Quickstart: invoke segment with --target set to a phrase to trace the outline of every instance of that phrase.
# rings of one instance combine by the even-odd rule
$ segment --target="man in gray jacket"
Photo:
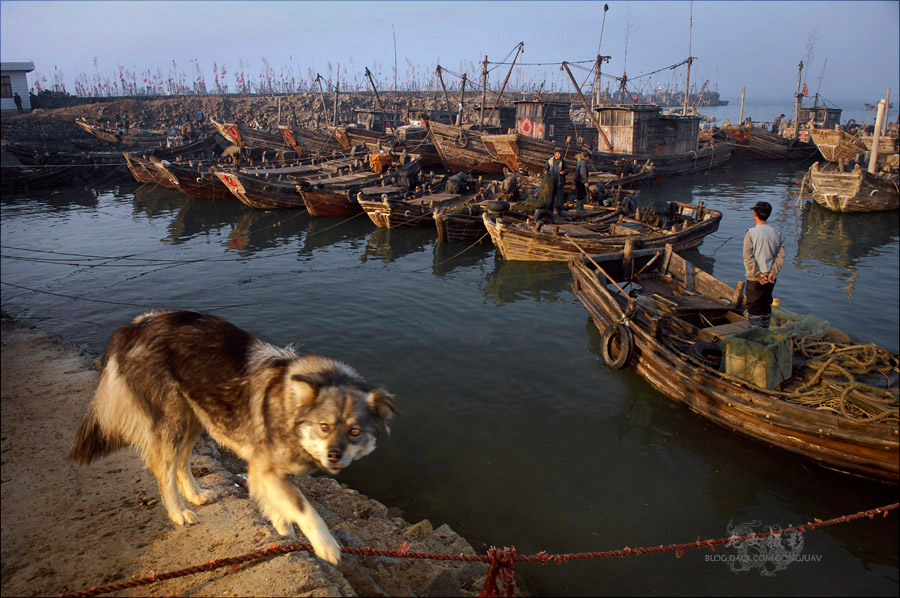
[[[772,211],[772,207],[769,203],[760,201],[753,208],[753,215],[756,226],[747,230],[743,245],[743,259],[746,277],[745,302],[751,326],[769,328],[771,316],[772,293],[778,274],[784,263],[785,253],[783,238],[779,232],[766,223]]]

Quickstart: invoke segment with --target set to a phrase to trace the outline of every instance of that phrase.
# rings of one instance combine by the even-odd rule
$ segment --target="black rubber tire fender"
[[[510,205],[508,201],[502,200],[489,200],[484,203],[484,208],[490,212],[503,212],[509,209]]]
[[[541,222],[545,224],[552,224],[554,221],[553,217],[553,213],[549,210],[545,209],[538,209],[534,214],[534,219]]]
[[[717,343],[711,342],[705,342],[701,341],[693,344],[689,349],[689,356],[700,363],[717,370],[721,365],[723,357],[723,352]]]
[[[601,358],[606,366],[613,370],[620,370],[627,366],[631,358],[634,346],[633,339],[631,332],[625,324],[621,323],[609,325],[601,336]],[[618,355],[613,358],[612,344],[615,339],[618,339],[619,349]]]

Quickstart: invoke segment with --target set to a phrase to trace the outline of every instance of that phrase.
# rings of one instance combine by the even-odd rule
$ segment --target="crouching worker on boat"
[[[778,274],[784,263],[785,255],[784,244],[782,234],[766,223],[772,211],[772,206],[767,202],[759,201],[753,208],[753,216],[756,226],[747,230],[743,245],[743,257],[746,279],[746,294],[745,301],[750,325],[763,328],[769,328],[771,316],[772,293]]]

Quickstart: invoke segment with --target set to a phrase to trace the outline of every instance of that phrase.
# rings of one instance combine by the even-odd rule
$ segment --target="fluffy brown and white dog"
[[[83,465],[126,445],[138,448],[148,469],[156,476],[162,500],[170,518],[178,525],[197,523],[197,517],[181,499],[199,506],[216,500],[214,491],[200,489],[189,468],[192,448],[204,428],[218,442],[247,461],[249,492],[280,534],[296,538],[292,525],[296,523],[321,558],[335,564],[340,561],[340,547],[323,520],[287,476],[306,474],[321,468],[334,474],[375,449],[377,429],[398,412],[394,397],[381,388],[373,388],[350,366],[318,355],[297,355],[290,347],[283,349],[267,344],[220,318],[189,310],[142,314],[116,331],[110,339],[96,392],[81,422],[68,458]]]

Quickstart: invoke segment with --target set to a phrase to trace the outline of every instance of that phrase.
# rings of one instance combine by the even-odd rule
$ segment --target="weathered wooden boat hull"
[[[76,119],[75,124],[96,138],[102,141],[118,145],[135,145],[164,147],[167,142],[167,134],[163,131],[139,131],[127,133],[116,129],[88,122],[81,119]]]
[[[727,162],[732,156],[731,144],[724,142],[704,146],[695,151],[676,154],[664,154],[624,153],[608,152],[597,150],[592,150],[592,170],[615,171],[617,160],[634,160],[641,164],[649,163],[653,166],[656,175],[664,176],[708,171]]]
[[[816,146],[812,143],[801,141],[794,143],[790,140],[774,133],[757,127],[748,127],[736,125],[723,126],[721,131],[732,147],[734,154],[742,158],[752,160],[808,160],[814,158],[817,154]]]
[[[556,146],[554,142],[541,139],[537,139],[514,132],[506,134],[486,134],[481,136],[484,145],[495,159],[503,162],[511,172],[519,172],[524,169],[530,174],[542,174],[546,168],[549,159],[553,157]],[[574,147],[564,147],[564,157],[574,167],[576,155],[582,150]]]
[[[69,164],[37,166],[4,166],[1,186],[6,189],[23,190],[58,187],[68,185],[77,177],[89,174],[92,166],[86,159]]]
[[[303,128],[293,128],[285,126],[279,126],[279,130],[285,143],[291,147],[297,152],[298,156],[326,156],[334,154],[350,147],[345,147],[337,140],[328,134]]]
[[[128,169],[137,182],[144,183],[153,184],[169,188],[175,188],[173,181],[163,172],[159,170],[151,160],[143,157],[131,154],[128,152],[123,152]]]
[[[433,216],[438,235],[439,241],[443,243],[454,242],[472,242],[488,235],[483,219],[481,210],[475,210],[477,204],[473,204],[473,214],[448,213],[439,210],[434,212]]]
[[[581,253],[564,232],[560,234],[558,226],[551,224],[541,226],[537,223],[508,220],[495,214],[485,213],[483,219],[485,226],[502,258],[508,260],[537,261],[565,261]],[[627,241],[631,240],[635,248],[663,247],[670,243],[679,251],[699,246],[708,234],[715,233],[723,215],[717,211],[678,202],[670,202],[681,216],[695,216],[697,220],[678,230],[670,231],[659,229],[648,234],[623,234],[582,236],[574,237],[576,242],[590,254],[598,254],[622,251]]]
[[[900,192],[898,192],[897,182],[873,175],[858,165],[848,172],[830,171],[820,168],[818,161],[811,166],[809,173],[809,180],[815,202],[827,209],[838,212],[869,212],[897,210],[900,206]]]
[[[220,134],[233,144],[242,148],[268,150],[280,153],[287,151],[294,151],[292,147],[286,143],[284,137],[280,134],[269,133],[234,123],[221,123],[211,119],[212,123]]]
[[[215,169],[215,174],[232,194],[249,207],[260,209],[295,209],[304,207],[303,200],[296,191],[293,181],[289,183],[248,175],[235,170]]]
[[[325,187],[321,188],[313,187],[306,188],[298,186],[296,189],[310,215],[318,217],[348,217],[360,214],[362,209],[358,202],[353,200],[346,190],[336,190]]]
[[[808,134],[822,156],[826,161],[833,162],[856,160],[868,149],[862,139],[858,136],[842,131],[830,129],[811,129]]]
[[[658,391],[723,427],[765,444],[814,461],[829,468],[894,484],[898,484],[898,438],[896,425],[864,423],[787,401],[762,389],[717,375],[714,371],[696,366],[661,342],[653,333],[653,323],[640,308],[629,318],[625,318],[626,302],[617,298],[586,259],[577,258],[568,262],[574,278],[573,291],[601,332],[623,321],[632,335],[634,348],[629,364]],[[639,269],[651,259],[655,251],[635,251],[633,264]],[[622,279],[614,273],[613,255],[599,256],[601,266],[616,279]],[[716,280],[728,291],[733,289]]]
[[[425,194],[420,193],[414,198],[384,197],[377,199],[359,198],[359,204],[375,225],[382,228],[420,227],[433,225],[435,212],[442,209],[451,210],[464,204],[473,202],[479,196],[475,193],[469,193],[455,194],[442,191],[437,193]]]
[[[507,167],[501,160],[491,154],[484,145],[480,132],[426,120],[425,122],[430,137],[445,168],[452,173],[461,172],[485,174],[502,174]]]
[[[232,200],[234,196],[221,180],[213,173],[208,171],[208,167],[199,166],[193,167],[173,163],[166,164],[161,162],[153,164],[156,168],[164,173],[178,190],[194,199],[211,200]]]

